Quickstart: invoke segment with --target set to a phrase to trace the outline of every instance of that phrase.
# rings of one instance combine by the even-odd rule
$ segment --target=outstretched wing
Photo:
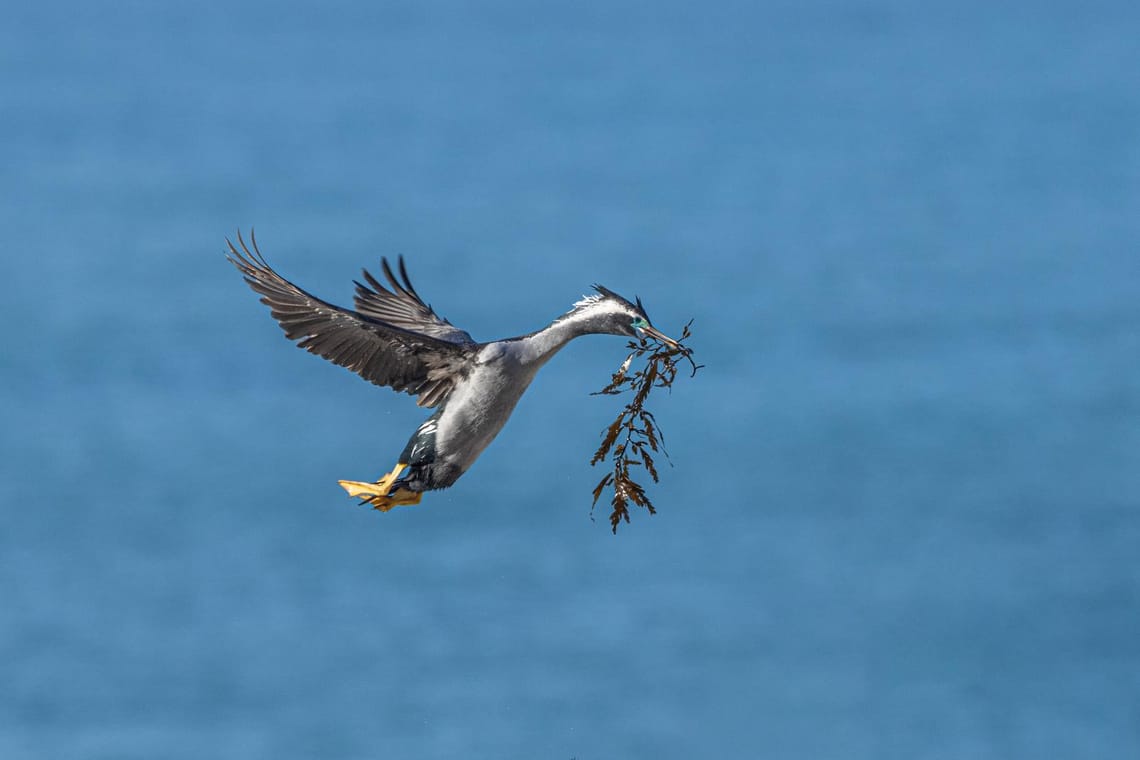
[[[338,307],[315,297],[278,275],[263,258],[251,233],[252,252],[238,233],[240,252],[228,239],[229,259],[242,273],[247,284],[259,294],[289,339],[298,341],[298,346],[355,372],[370,382],[418,396],[418,406],[433,407],[445,400],[459,379],[468,372],[474,357],[473,344],[451,342],[391,324],[374,317]]]
[[[471,345],[476,343],[467,332],[455,327],[445,319],[439,317],[429,305],[423,301],[410,282],[402,255],[397,262],[402,282],[396,278],[386,258],[381,260],[382,269],[391,289],[386,288],[366,270],[362,270],[366,285],[356,280],[355,306],[358,313],[400,328],[453,343]]]

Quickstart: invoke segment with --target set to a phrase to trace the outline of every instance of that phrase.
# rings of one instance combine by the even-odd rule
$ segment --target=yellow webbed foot
[[[407,467],[407,463],[398,463],[393,470],[374,483],[342,480],[337,481],[346,491],[350,497],[362,498],[362,503],[366,503],[381,511],[385,512],[396,506],[411,505],[418,504],[423,494],[400,487],[395,492],[390,494],[393,485],[401,472]]]
[[[413,492],[407,489],[399,488],[396,492],[387,497],[373,497],[365,501],[376,509],[385,512],[397,506],[415,505],[420,503],[423,494],[417,492]]]

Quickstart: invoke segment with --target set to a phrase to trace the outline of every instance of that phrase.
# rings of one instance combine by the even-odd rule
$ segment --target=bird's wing
[[[445,319],[439,317],[429,305],[423,301],[410,282],[402,255],[397,262],[401,281],[396,278],[386,259],[381,260],[382,269],[391,289],[386,288],[366,270],[362,270],[366,284],[356,281],[355,307],[358,313],[409,331],[426,335],[453,343],[471,345],[476,343],[467,332],[455,327]]]
[[[247,284],[260,295],[289,338],[298,342],[298,346],[355,372],[370,382],[418,396],[418,406],[433,407],[445,400],[459,379],[467,373],[474,358],[473,345],[463,345],[408,330],[367,315],[338,307],[313,296],[280,276],[265,261],[251,235],[252,252],[239,234],[240,253],[228,239],[230,261],[241,271]]]

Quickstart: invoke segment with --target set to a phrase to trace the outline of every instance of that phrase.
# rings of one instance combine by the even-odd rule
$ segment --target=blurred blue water
[[[62,3],[7,4],[0,32],[0,275],[5,286],[0,429],[0,756],[7,758],[611,757],[944,758],[1129,757],[1140,753],[1140,111],[1138,7],[1129,3],[774,3],[536,4],[240,2],[214,8],[178,3]],[[287,276],[333,301],[348,302],[358,267],[404,252],[417,285],[443,314],[482,340],[531,330],[563,311],[595,281],[642,299],[667,331],[695,316],[693,344],[708,369],[655,404],[675,465],[654,492],[660,515],[639,514],[615,536],[588,516],[591,452],[617,404],[590,396],[624,356],[618,338],[580,340],[545,368],[502,435],[457,487],[385,516],[355,508],[334,481],[380,475],[424,414],[411,403],[292,348],[222,257],[222,237],[254,223],[268,257]]]

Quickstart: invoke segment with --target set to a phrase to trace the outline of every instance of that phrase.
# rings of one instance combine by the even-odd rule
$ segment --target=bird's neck
[[[545,328],[520,338],[522,363],[541,366],[573,339],[597,331],[589,320],[577,318],[571,313],[553,322]]]

